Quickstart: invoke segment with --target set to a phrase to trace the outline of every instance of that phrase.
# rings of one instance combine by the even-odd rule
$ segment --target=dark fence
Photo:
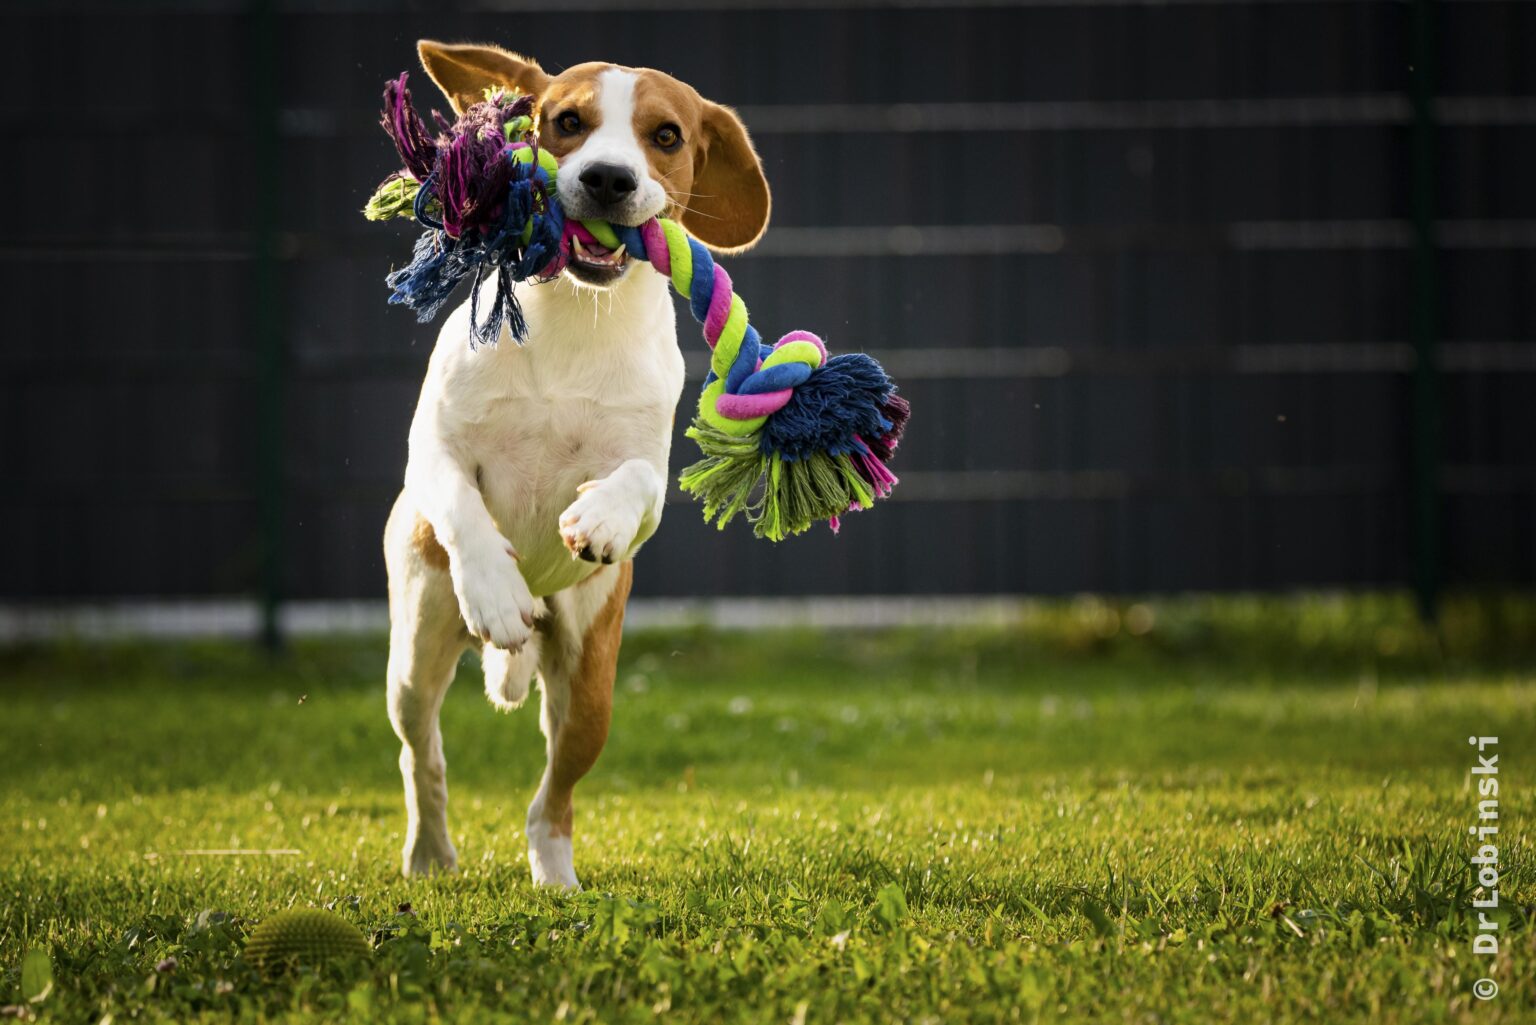
[[[898,500],[826,532],[770,547],[739,524],[719,534],[679,501],[640,561],[643,594],[989,593],[1532,583],[1536,564],[1536,5],[1521,3],[1142,3],[832,4],[777,10],[746,3],[613,10],[585,1],[425,12],[415,5],[146,8],[10,7],[0,18],[10,54],[0,67],[8,206],[0,236],[7,310],[0,390],[0,597],[14,601],[274,593],[296,599],[382,596],[381,527],[402,475],[407,427],[435,329],[386,304],[381,275],[407,252],[408,233],[366,224],[356,211],[395,160],[374,121],[382,81],[412,64],[418,36],[503,42],[555,68],[593,58],[666,69],[745,113],[775,188],[775,225],[759,251],[727,262],[763,326],[820,330],[837,350],[868,349],[899,377],[917,412],[900,458]],[[682,309],[682,345],[699,368],[703,349]]]

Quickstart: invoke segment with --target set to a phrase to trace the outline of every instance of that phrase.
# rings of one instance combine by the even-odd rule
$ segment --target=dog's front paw
[[[423,836],[409,837],[403,849],[403,874],[408,877],[433,875],[442,872],[452,872],[457,870],[457,853],[447,835],[435,836]]]
[[[535,613],[535,601],[519,569],[511,546],[503,541],[483,552],[462,554],[452,567],[455,592],[466,628],[473,636],[510,651],[519,650],[530,639]]]
[[[610,478],[586,483],[578,488],[579,496],[560,517],[559,523],[562,540],[573,556],[591,562],[611,563],[624,560],[630,553],[641,525],[641,513],[633,496]]]

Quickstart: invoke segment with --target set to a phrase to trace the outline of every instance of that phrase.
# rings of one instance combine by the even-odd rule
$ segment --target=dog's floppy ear
[[[695,150],[695,170],[691,194],[681,220],[688,231],[707,246],[725,252],[739,251],[755,244],[767,227],[771,209],[770,191],[759,159],[740,119],[730,108],[705,101],[702,122],[702,136]]]
[[[417,47],[422,66],[448,99],[456,114],[484,99],[484,90],[492,86],[515,87],[537,98],[551,79],[536,62],[491,45],[447,44],[431,40],[419,40]]]

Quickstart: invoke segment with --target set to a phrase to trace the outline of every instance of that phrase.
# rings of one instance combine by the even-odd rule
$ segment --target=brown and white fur
[[[399,737],[408,821],[402,858],[407,875],[454,868],[439,710],[463,650],[480,645],[488,697],[508,710],[522,703],[538,675],[548,763],[526,819],[529,864],[535,885],[578,888],[572,851],[573,788],[594,764],[607,738],[621,629],[636,549],[658,528],[665,496],[672,420],[685,381],[672,299],[662,276],[620,254],[584,254],[555,282],[518,291],[530,329],[525,344],[470,348],[467,302],[447,318],[432,356],[411,428],[405,483],[385,530],[391,625],[388,683],[389,715]],[[479,100],[488,85],[515,86],[536,96],[540,140],[561,162],[557,186],[568,215],[634,225],[668,212],[704,243],[727,252],[753,244],[767,225],[770,201],[760,163],[736,115],[661,72],[591,62],[549,76],[536,63],[497,48],[422,41],[418,47],[423,66],[458,111]]]

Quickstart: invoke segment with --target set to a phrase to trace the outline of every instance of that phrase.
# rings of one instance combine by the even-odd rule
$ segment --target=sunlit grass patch
[[[398,878],[401,795],[382,691],[383,647],[378,641],[306,644],[276,663],[224,645],[55,649],[3,656],[9,741],[0,750],[0,810],[9,826],[0,854],[0,1003],[45,1021],[353,1018],[360,1021],[1231,1021],[1520,1021],[1536,1013],[1530,843],[1536,688],[1519,659],[1350,645],[1326,632],[1308,657],[1248,657],[1229,631],[1199,646],[1118,633],[1079,648],[1075,625],[1006,632],[733,636],[693,633],[636,636],[626,643],[612,743],[578,796],[577,865],[589,890],[571,899],[530,889],[519,827],[543,760],[534,713],[493,713],[468,659],[443,713],[459,874],[425,881]],[[374,949],[370,964],[268,980],[241,953],[251,925],[281,907],[327,906],[363,929]],[[1491,966],[1470,954],[1471,734],[1498,733],[1503,756],[1501,954]],[[1469,986],[1492,969],[1503,990],[1492,1003],[1474,1000]],[[1059,615],[1090,624],[1100,612],[1079,603]]]

